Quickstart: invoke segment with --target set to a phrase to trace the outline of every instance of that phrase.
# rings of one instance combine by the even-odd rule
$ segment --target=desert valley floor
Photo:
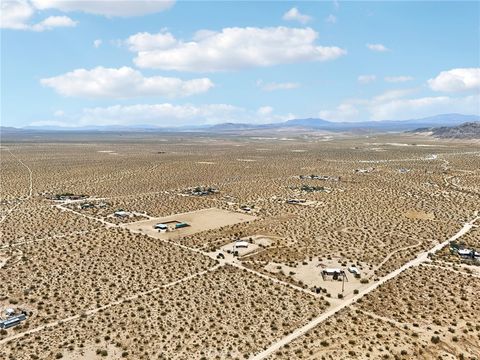
[[[440,359],[480,359],[480,261],[476,251],[480,251],[480,145],[476,142],[441,140],[415,135],[343,136],[241,136],[193,134],[111,134],[66,134],[61,141],[45,136],[3,138],[1,143],[0,260],[0,321],[19,314],[26,317],[16,326],[0,330],[0,359]]]

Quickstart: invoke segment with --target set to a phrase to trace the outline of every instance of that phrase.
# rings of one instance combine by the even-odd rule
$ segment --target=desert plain
[[[434,359],[480,359],[480,267],[474,251],[480,251],[480,149],[479,142],[435,139],[411,134],[346,136],[296,135],[261,136],[190,133],[122,134],[110,133],[31,138],[21,135],[3,138],[0,149],[1,184],[0,213],[0,313],[3,320],[8,309],[27,317],[15,327],[0,330],[0,359]],[[460,256],[458,249],[472,249],[472,257]],[[157,224],[165,225],[168,231],[154,228]]]

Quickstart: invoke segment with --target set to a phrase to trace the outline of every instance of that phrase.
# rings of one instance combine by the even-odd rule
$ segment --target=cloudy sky
[[[1,0],[1,121],[3,126],[54,126],[77,127],[97,125],[151,125],[164,126],[237,122],[263,123],[284,121],[291,118],[318,117],[334,121],[391,120],[423,117],[443,113],[480,114],[480,2],[385,1],[371,2],[314,1],[308,2],[257,2],[227,1],[195,2],[143,0],[100,1],[54,0]]]

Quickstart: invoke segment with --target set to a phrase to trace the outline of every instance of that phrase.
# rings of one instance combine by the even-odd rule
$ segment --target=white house
[[[235,248],[248,248],[249,244],[247,241],[236,241],[234,247]]]

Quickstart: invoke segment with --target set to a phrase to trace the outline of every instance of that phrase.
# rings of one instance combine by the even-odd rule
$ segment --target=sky
[[[480,114],[480,2],[442,1],[308,1],[211,1],[105,0],[101,1],[57,0],[1,0],[1,126],[47,126],[74,128],[96,126],[178,126],[236,122],[265,123],[280,122],[295,118],[317,117],[332,121],[398,120],[424,117],[446,113]]]

